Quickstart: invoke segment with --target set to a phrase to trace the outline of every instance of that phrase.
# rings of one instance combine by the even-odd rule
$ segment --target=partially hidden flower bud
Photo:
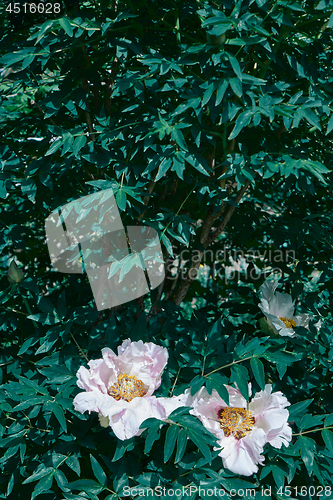
[[[19,268],[14,260],[12,260],[9,267],[8,272],[8,281],[13,284],[18,283],[24,279],[24,274],[20,268],[19,270]]]

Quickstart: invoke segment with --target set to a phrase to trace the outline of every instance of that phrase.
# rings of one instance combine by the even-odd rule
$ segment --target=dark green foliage
[[[333,467],[333,349],[332,182],[333,80],[332,75],[333,1],[246,0],[242,1],[109,0],[59,1],[61,12],[33,13],[28,3],[18,2],[20,13],[11,12],[7,0],[0,5],[1,43],[0,247],[1,253],[0,329],[1,333],[0,370],[0,499],[122,499],[130,488],[148,492],[155,487],[177,490],[188,486],[225,490],[225,498],[248,498],[247,489],[255,488],[259,499],[264,488],[271,492],[266,498],[331,498]],[[223,468],[214,436],[184,407],[173,412],[172,423],[149,419],[141,436],[121,443],[108,428],[101,428],[96,413],[82,415],[73,409],[73,397],[78,393],[75,372],[89,360],[99,358],[102,347],[116,348],[125,338],[153,342],[168,348],[169,360],[157,396],[177,395],[190,387],[192,395],[205,384],[209,393],[215,389],[228,404],[227,384],[235,383],[248,400],[247,384],[251,381],[253,394],[272,382],[274,391],[282,391],[291,403],[289,421],[295,435],[288,449],[265,446],[265,466],[248,479]],[[86,275],[62,274],[52,270],[46,244],[44,222],[51,212],[65,204],[98,190],[112,188],[125,226],[144,224],[159,231],[168,276],[163,285],[142,298],[115,308],[97,312]],[[273,336],[258,307],[258,291],[266,276],[275,271],[279,274],[284,292],[293,294],[299,312],[312,314],[309,330],[297,326],[295,338]],[[244,258],[238,271],[230,268],[237,255]],[[129,271],[132,263],[123,265],[123,275]],[[313,325],[321,317],[320,330]]]

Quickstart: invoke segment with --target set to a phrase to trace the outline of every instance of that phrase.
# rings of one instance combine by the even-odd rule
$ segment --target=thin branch
[[[90,139],[95,142],[95,134],[93,126],[93,124],[90,111],[89,112],[86,108],[85,113],[86,121]],[[83,78],[82,82],[82,86],[86,93],[85,103],[88,108],[88,102],[89,86],[88,82],[86,78]]]
[[[227,224],[237,207],[237,206],[242,198],[250,184],[248,180],[246,180],[245,184],[238,192],[236,197],[235,202],[237,205],[234,205],[230,206],[225,215],[222,221],[213,234],[209,236],[207,243],[208,247],[212,242],[216,241],[217,237],[222,233],[225,228]]]
[[[251,356],[234,361],[216,369],[212,371],[205,375],[202,376],[207,377],[216,372],[233,365],[240,363],[249,359],[257,357],[258,356],[253,355]]]
[[[86,359],[87,362],[89,362],[89,359],[80,346],[76,340],[74,336],[71,332],[69,332],[77,347],[79,352],[80,356]]]
[[[316,429],[309,430],[302,432],[298,433],[294,433],[291,435],[296,436],[300,436],[304,434],[320,431],[328,429],[333,429],[333,426],[327,426],[329,427],[316,428]]]
[[[153,180],[149,182],[147,192],[148,190],[148,195],[144,196],[143,201],[145,208],[138,218],[139,221],[143,218],[147,210],[147,206],[150,199],[153,191],[157,181]]]
[[[173,294],[177,284],[180,272],[180,267],[181,263],[179,258],[176,275],[174,278],[172,285],[170,289],[165,295],[164,300],[168,300]]]
[[[155,302],[152,306],[147,316],[147,323],[149,322],[150,318],[156,314],[160,308],[158,305],[159,302],[161,298],[163,291],[165,282],[165,278],[160,285],[158,287],[157,292],[157,296]]]
[[[32,99],[30,102],[31,105],[36,107],[43,116],[44,118],[45,112],[36,101]],[[48,119],[52,125],[56,126],[56,124],[54,120],[50,117]]]
[[[249,181],[246,180],[245,184],[238,192],[235,201],[236,205],[229,207],[222,221],[212,235],[211,232],[214,221],[224,213],[226,206],[224,202],[219,210],[214,216],[211,209],[209,210],[203,223],[200,238],[200,242],[205,249],[212,243],[215,241],[225,228],[241,199],[245,193],[249,185]],[[181,283],[180,287],[172,300],[178,305],[184,300],[192,283],[196,278],[204,254],[204,250],[198,250],[198,254],[195,255],[195,261],[192,260],[191,265],[187,272],[185,277]]]
[[[179,376],[180,370],[181,372],[181,367],[179,368],[174,381],[173,385],[169,394],[170,398],[172,396],[175,386]]]

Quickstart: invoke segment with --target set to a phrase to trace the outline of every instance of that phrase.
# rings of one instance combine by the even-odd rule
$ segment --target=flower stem
[[[316,429],[309,430],[302,432],[298,433],[294,433],[291,435],[296,436],[300,436],[304,434],[320,431],[328,429],[333,429],[333,426],[327,426],[329,427],[316,428]]]
[[[27,300],[24,296],[23,298],[23,301],[30,316],[31,314],[32,316],[32,312]],[[38,328],[38,325],[37,324],[34,320],[32,321],[36,329]]]
[[[170,394],[170,398],[172,396],[175,386],[179,376],[180,370],[181,372],[181,366],[178,370],[176,377],[171,390],[169,394]]]
[[[216,369],[205,375],[203,376],[206,377],[207,377],[212,374],[220,370],[239,363],[247,360],[252,358],[253,357],[258,357],[253,355],[245,358],[239,359],[241,360],[234,361],[230,363]]]

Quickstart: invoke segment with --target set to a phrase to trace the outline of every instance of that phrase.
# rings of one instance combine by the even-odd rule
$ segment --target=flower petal
[[[292,337],[295,336],[295,332],[292,328],[288,328],[282,320],[281,320],[276,316],[267,313],[266,316],[272,327],[275,333],[281,336],[288,336]]]
[[[295,309],[294,305],[294,301],[292,299],[291,295],[283,293],[277,292],[273,295],[269,305],[271,313],[279,317],[293,318]]]
[[[254,414],[256,423],[256,427],[263,429],[266,435],[266,442],[269,442],[273,447],[281,448],[282,444],[288,445],[292,435],[291,429],[287,422],[288,421],[289,413],[285,407],[291,405],[287,399],[280,391],[272,393],[272,386],[267,384],[264,391],[261,391],[255,395],[249,404],[249,408]]]
[[[257,463],[263,465],[264,458],[261,454],[263,451],[263,447],[265,443],[265,432],[261,429],[257,429],[238,441],[233,436],[225,437],[218,441],[218,444],[223,448],[220,454],[218,455],[222,457],[224,467],[237,474],[241,474],[247,476],[249,476],[258,471]]]
[[[89,361],[90,370],[87,370],[85,367],[81,366],[78,371],[76,375],[78,379],[77,382],[78,387],[87,390],[98,390],[102,393],[107,393],[107,388],[109,379],[112,373],[112,371],[108,368],[103,359]]]
[[[158,399],[154,396],[150,397],[136,398],[129,402],[124,402],[116,408],[115,405],[109,406],[104,406],[101,411],[104,416],[109,416],[110,426],[117,437],[122,440],[126,440],[139,435],[145,430],[143,429],[138,429],[144,420],[154,417],[161,420],[165,417],[165,411],[163,405],[159,404]]]
[[[91,391],[81,392],[75,396],[73,402],[75,410],[80,411],[78,412],[83,413],[88,410],[90,414],[91,411],[99,412],[101,407],[105,404],[105,400],[111,396],[104,395],[100,392],[95,390]]]

